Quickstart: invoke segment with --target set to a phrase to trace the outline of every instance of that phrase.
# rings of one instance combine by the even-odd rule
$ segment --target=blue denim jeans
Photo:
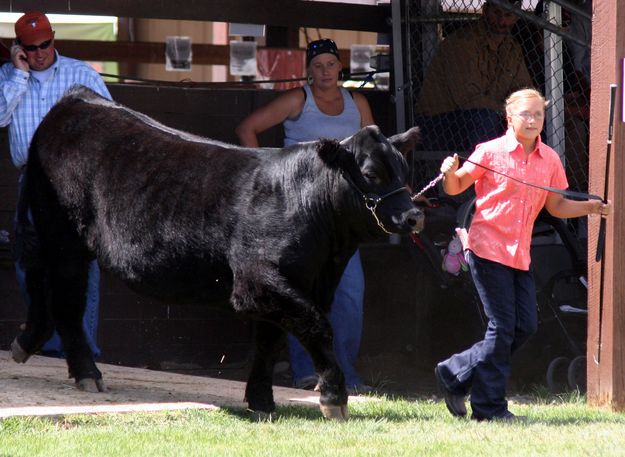
[[[83,324],[87,342],[94,356],[97,357],[102,353],[97,344],[97,335],[99,312],[99,294],[100,272],[96,259],[89,264],[87,293],[86,294],[86,307],[83,319]],[[60,337],[55,330],[52,336],[44,345],[41,350],[47,354],[64,357],[64,353]],[[25,303],[29,306],[30,300],[27,291],[25,279],[25,271],[20,267],[19,260],[15,262],[16,277],[19,289]],[[23,190],[24,184],[24,175],[22,174],[19,179],[18,186],[18,198]],[[28,217],[32,224],[32,216],[29,209]]]
[[[97,261],[93,260],[89,265],[88,280],[88,284],[86,296],[86,306],[85,313],[83,317],[83,325],[86,336],[87,342],[94,356],[98,357],[101,353],[97,343],[98,316],[99,314],[99,293],[100,271]],[[64,353],[60,337],[55,330],[53,335],[44,345],[41,349],[45,354],[63,357]],[[17,261],[15,264],[17,283],[23,298],[26,303],[30,302],[26,289],[25,280],[25,273]]]
[[[516,269],[478,257],[469,251],[468,259],[473,280],[483,305],[488,324],[484,339],[463,352],[454,355],[439,364],[440,373],[447,387],[455,393],[462,395],[469,393],[473,417],[477,419],[489,419],[507,414],[506,385],[511,371],[511,356],[537,329],[537,308],[535,284],[532,272]]]
[[[364,285],[364,276],[359,251],[356,252],[349,261],[345,269],[335,293],[329,317],[333,331],[334,340],[334,350],[339,366],[344,373],[347,387],[356,387],[364,384],[357,372],[356,366],[361,340],[363,319]],[[294,336],[288,335],[290,361],[294,384],[303,379],[315,375],[315,369],[312,361],[307,352]]]

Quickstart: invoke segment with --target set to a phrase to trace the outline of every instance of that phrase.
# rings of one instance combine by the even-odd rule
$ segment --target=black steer
[[[387,140],[376,126],[367,127],[341,142],[325,140],[294,145],[283,149],[245,148],[206,139],[167,127],[142,114],[104,99],[85,88],[74,88],[50,111],[36,132],[31,145],[18,227],[24,246],[23,263],[27,271],[27,283],[32,301],[25,330],[12,343],[13,359],[22,363],[40,348],[56,326],[61,337],[70,374],[81,389],[104,390],[103,378],[91,355],[82,328],[88,263],[96,256],[100,265],[137,291],[172,302],[190,301],[223,302],[227,297],[236,311],[258,320],[255,354],[245,393],[250,409],[262,414],[274,412],[272,375],[275,358],[285,341],[285,331],[296,335],[312,356],[320,381],[320,403],[324,417],[347,418],[347,396],[344,379],[333,354],[331,326],[326,316],[345,265],[360,243],[378,236],[384,231],[403,233],[421,230],[424,216],[413,205],[406,187],[407,165],[401,153],[413,148],[418,135],[416,127]],[[36,235],[28,243],[26,207],[31,209]]]

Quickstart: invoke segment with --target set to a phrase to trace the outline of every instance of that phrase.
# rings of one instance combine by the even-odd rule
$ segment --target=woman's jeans
[[[347,264],[335,293],[329,317],[333,331],[334,340],[334,350],[338,364],[345,376],[346,385],[349,389],[364,384],[356,369],[356,364],[360,346],[363,322],[364,278],[359,251],[356,251]],[[294,336],[288,335],[290,361],[294,385],[303,379],[315,376],[315,371],[313,363],[308,353]]]

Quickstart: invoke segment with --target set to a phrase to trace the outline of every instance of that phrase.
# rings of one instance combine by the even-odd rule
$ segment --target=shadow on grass
[[[524,401],[511,404],[511,409],[517,414],[527,417],[525,421],[508,423],[494,420],[493,424],[525,427],[536,425],[549,426],[554,428],[589,425],[602,423],[625,424],[625,414],[596,409],[585,405],[579,394],[572,393],[564,396],[525,396]],[[383,421],[397,423],[420,421],[452,421],[472,427],[478,423],[468,418],[453,418],[447,411],[443,399],[426,399],[414,401],[406,401],[400,398],[379,398],[373,397],[370,402],[355,402],[349,404],[350,421]],[[293,405],[294,406],[280,406],[272,416],[271,421],[298,419],[309,421],[325,421],[318,407]],[[245,408],[223,408],[227,413],[246,421],[258,422],[260,418]]]
[[[397,423],[418,420],[422,420],[426,421],[439,419],[438,415],[434,412],[422,408],[416,403],[411,407],[404,406],[400,408],[395,408],[387,403],[378,407],[369,407],[363,408],[359,405],[350,407],[349,414],[349,420],[383,420]],[[272,415],[270,420],[273,421],[286,419],[300,419],[314,421],[325,420],[320,411],[317,407],[303,406],[280,406]],[[259,418],[255,413],[243,408],[229,407],[222,407],[222,410],[243,420],[254,422],[267,420],[267,418]]]

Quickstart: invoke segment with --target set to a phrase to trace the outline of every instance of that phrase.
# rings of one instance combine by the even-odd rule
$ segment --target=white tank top
[[[283,122],[285,136],[284,143],[285,147],[298,142],[313,141],[322,138],[335,139],[340,140],[356,133],[361,128],[361,118],[360,113],[350,93],[345,88],[339,88],[343,97],[344,107],[343,112],[337,115],[327,115],[320,111],[315,102],[310,85],[303,86],[306,96],[305,105],[296,119],[288,119]]]

